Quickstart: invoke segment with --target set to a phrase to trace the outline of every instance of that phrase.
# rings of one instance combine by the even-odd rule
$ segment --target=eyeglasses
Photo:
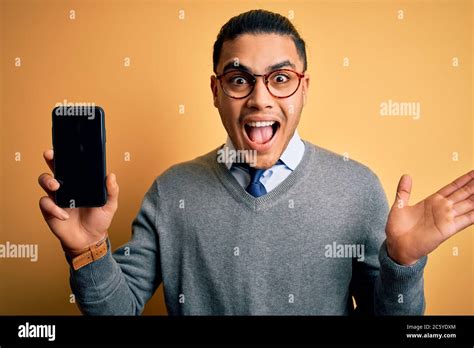
[[[231,70],[223,74],[215,76],[220,81],[221,87],[226,95],[235,99],[243,99],[250,95],[254,89],[256,82],[256,78],[262,76],[267,89],[272,96],[278,98],[287,98],[294,94],[298,89],[302,78],[306,75],[289,69],[280,69],[264,74],[254,74],[241,70]]]

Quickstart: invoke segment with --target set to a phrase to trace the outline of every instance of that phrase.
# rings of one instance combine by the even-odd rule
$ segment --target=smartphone
[[[106,145],[105,114],[103,109],[98,106],[90,106],[83,104],[76,106],[69,104],[65,106],[56,106],[52,112],[52,136],[54,155],[54,177],[60,183],[60,187],[55,193],[55,200],[57,205],[64,208],[91,207],[101,207],[107,202],[106,179]]]

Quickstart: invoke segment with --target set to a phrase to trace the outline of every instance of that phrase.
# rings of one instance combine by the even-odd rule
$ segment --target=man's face
[[[255,150],[257,154],[256,168],[270,168],[279,158],[293,135],[298,124],[309,86],[309,75],[305,74],[297,91],[288,98],[277,98],[271,95],[265,85],[262,77],[258,77],[253,90],[250,95],[242,99],[233,99],[225,94],[215,76],[211,76],[211,88],[213,92],[214,104],[218,109],[223,125],[237,150]],[[239,69],[239,67],[246,67],[254,74],[265,74],[275,69],[270,67],[283,62],[289,62],[283,66],[279,65],[277,69],[290,69],[302,73],[304,65],[298,54],[294,43],[290,36],[284,36],[276,34],[244,34],[231,41],[224,41],[219,62],[216,69],[218,75],[222,74],[224,69]],[[256,127],[255,122],[273,122],[271,126]]]

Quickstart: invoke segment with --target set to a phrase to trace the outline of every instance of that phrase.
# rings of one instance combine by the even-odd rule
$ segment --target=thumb
[[[398,184],[396,198],[394,203],[398,208],[402,208],[408,206],[411,192],[412,185],[412,181],[411,177],[407,174],[403,174]]]
[[[108,196],[107,201],[104,207],[104,209],[114,214],[117,209],[118,205],[118,203],[119,187],[116,178],[116,174],[112,173],[107,176],[106,181],[107,190]]]

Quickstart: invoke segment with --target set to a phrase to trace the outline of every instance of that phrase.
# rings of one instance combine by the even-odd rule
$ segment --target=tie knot
[[[250,182],[246,188],[246,191],[255,197],[259,197],[267,193],[264,185],[260,182],[260,178],[261,178],[266,169],[258,169],[253,167],[246,163],[234,163],[235,166],[240,167],[248,171],[250,178]],[[282,160],[278,160],[275,165],[284,164]]]
[[[250,181],[251,183],[255,183],[258,182],[265,171],[265,169],[259,169],[252,167],[249,166]]]

